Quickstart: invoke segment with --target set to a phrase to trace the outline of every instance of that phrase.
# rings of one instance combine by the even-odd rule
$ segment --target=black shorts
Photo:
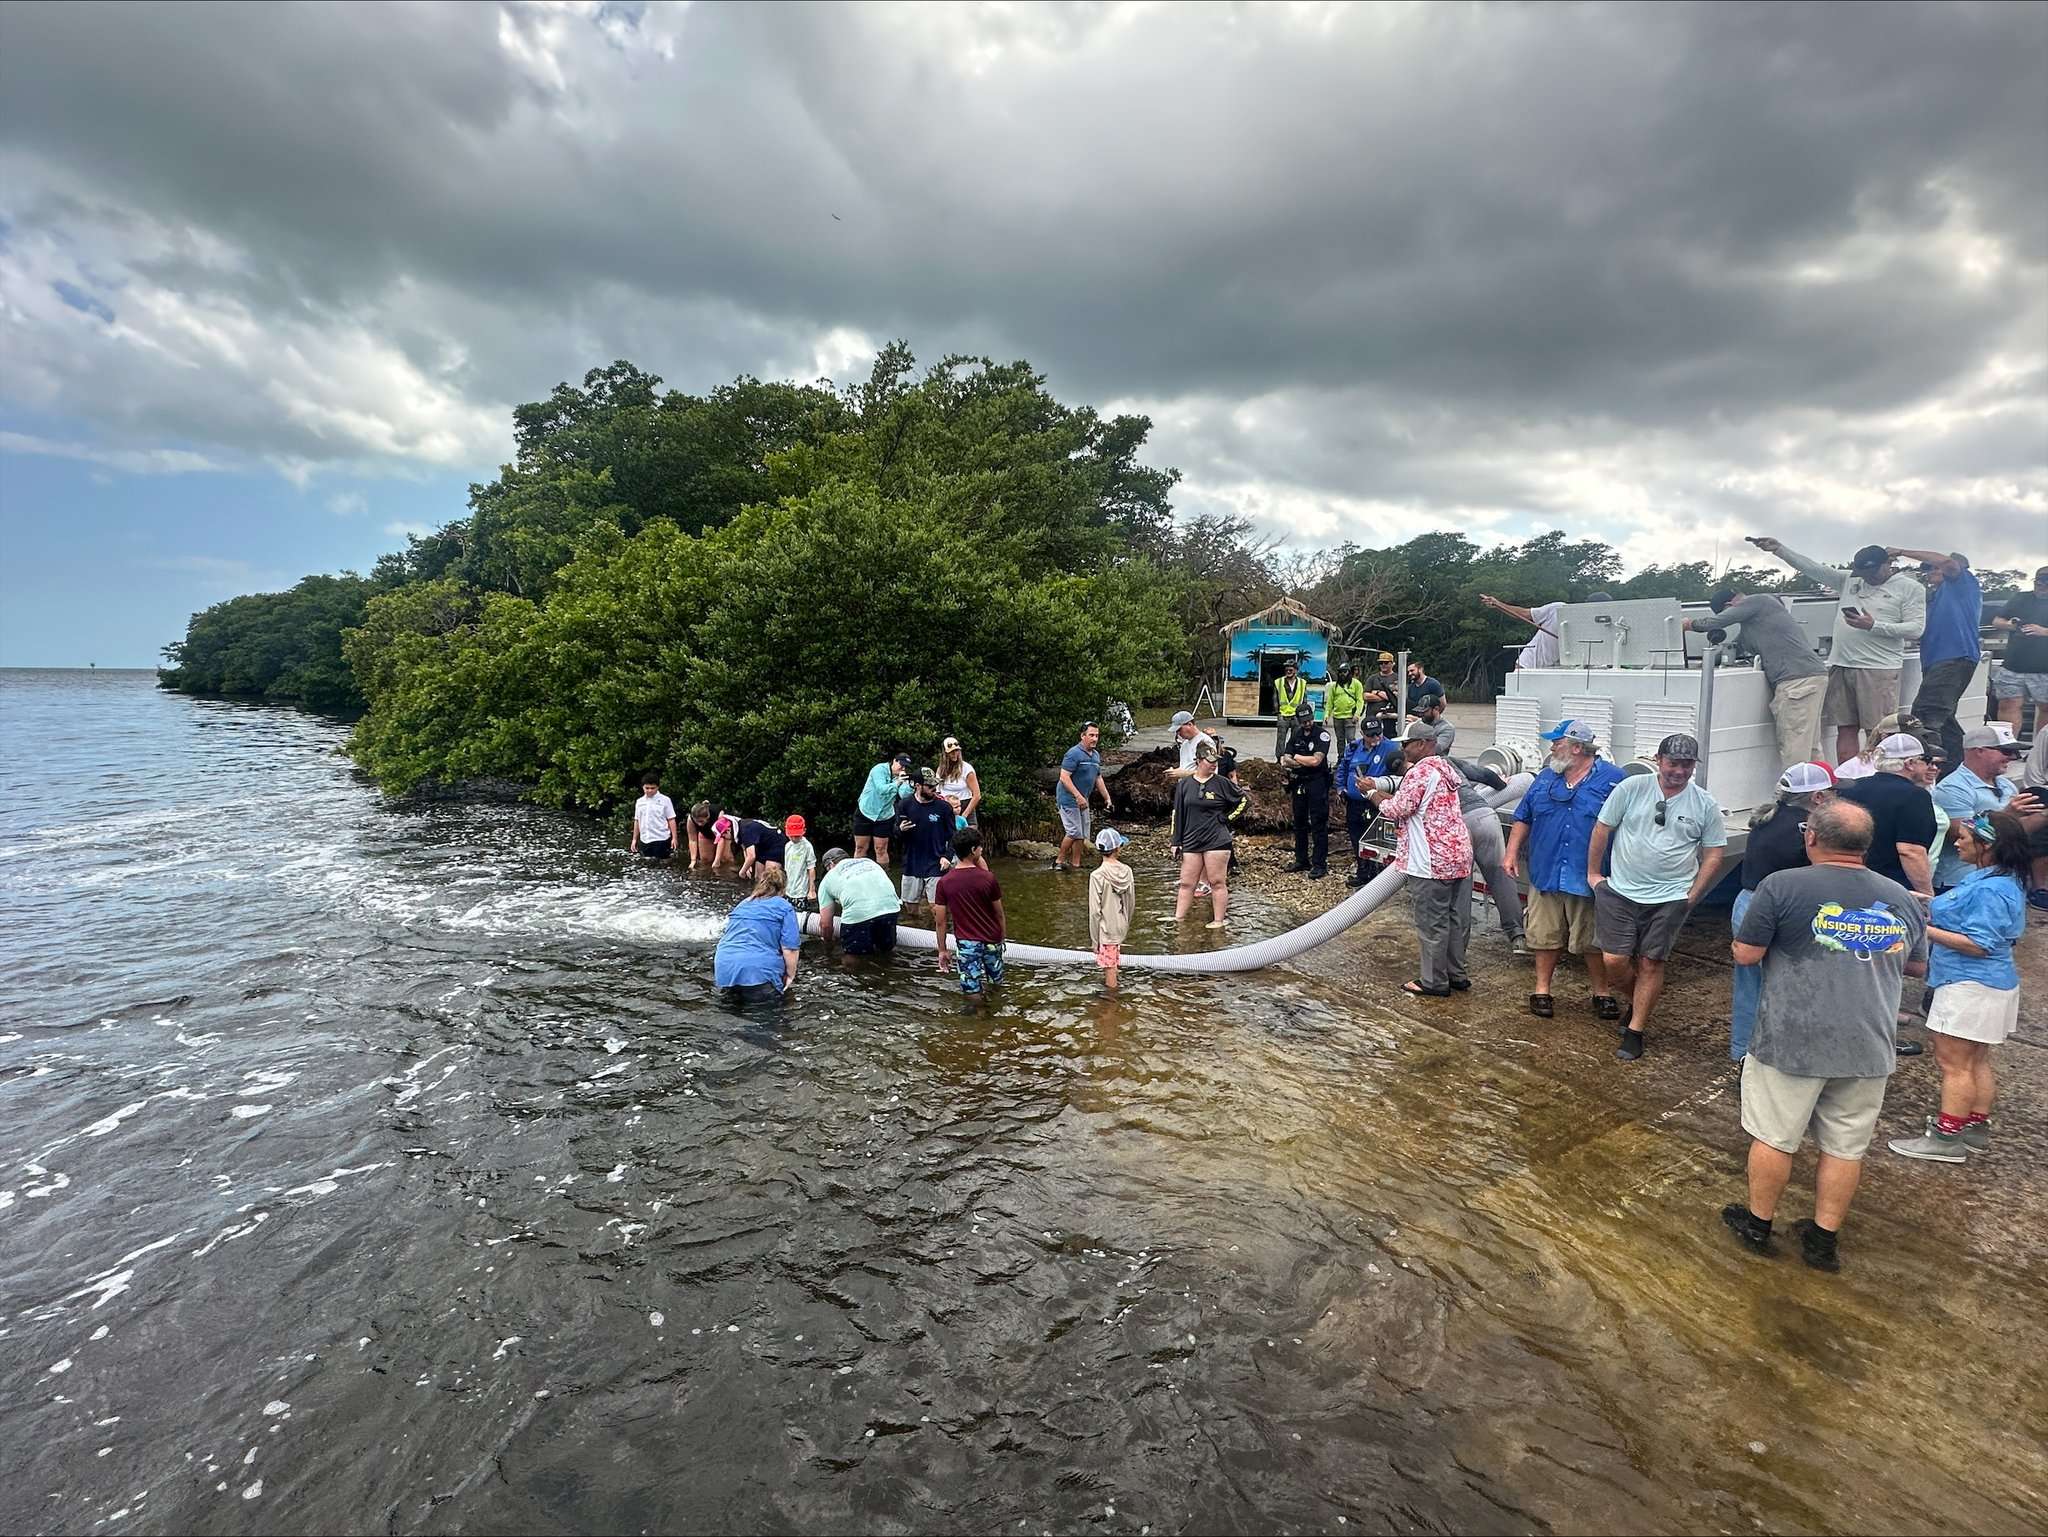
[[[859,923],[842,925],[840,930],[842,950],[851,955],[886,954],[892,952],[896,946],[899,914],[882,914]]]
[[[893,813],[882,819],[872,820],[866,817],[857,806],[853,815],[854,834],[857,838],[890,839],[895,833],[896,817]]]
[[[756,1006],[779,1003],[782,995],[781,989],[771,982],[729,986],[722,990],[724,999],[728,1004],[736,1006]]]
[[[638,852],[644,858],[655,860],[669,859],[674,851],[667,836],[658,841],[653,843],[641,841],[638,846]]]

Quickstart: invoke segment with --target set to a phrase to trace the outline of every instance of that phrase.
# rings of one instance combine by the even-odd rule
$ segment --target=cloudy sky
[[[1182,468],[1181,510],[1234,509],[1301,543],[1388,542],[1440,526],[1501,540],[1556,526],[1612,540],[1631,562],[1735,555],[1742,533],[1768,531],[1827,555],[1866,541],[1943,544],[2007,566],[2048,556],[2048,7],[2009,4],[1645,7],[987,5],[151,6],[0,7],[0,664],[145,663],[207,601],[352,565],[447,517],[509,451],[508,408],[618,356],[695,390],[741,374],[851,378],[883,342],[1032,359],[1065,397],[1152,414],[1156,460]]]

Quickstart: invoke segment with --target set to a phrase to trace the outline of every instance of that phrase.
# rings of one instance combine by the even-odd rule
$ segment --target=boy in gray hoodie
[[[1111,992],[1117,990],[1121,960],[1121,945],[1128,932],[1135,906],[1135,881],[1132,869],[1121,861],[1118,853],[1129,841],[1114,828],[1104,828],[1094,839],[1103,860],[1091,875],[1089,885],[1089,931],[1098,964],[1104,969],[1106,986]]]

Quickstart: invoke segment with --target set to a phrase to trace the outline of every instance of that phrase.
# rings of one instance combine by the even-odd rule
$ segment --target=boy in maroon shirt
[[[982,851],[982,836],[976,828],[964,828],[951,840],[957,862],[938,880],[933,902],[934,926],[939,968],[943,973],[953,969],[948,949],[948,925],[957,931],[958,973],[962,993],[975,998],[1003,980],[1003,951],[1006,927],[1000,885],[989,869]]]

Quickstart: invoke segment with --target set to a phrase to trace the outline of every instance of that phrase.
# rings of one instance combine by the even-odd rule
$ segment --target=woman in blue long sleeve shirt
[[[1929,915],[1929,986],[1934,996],[1927,1023],[1942,1081],[1939,1113],[1930,1119],[1923,1136],[1891,1141],[1891,1151],[1912,1158],[1953,1163],[1989,1149],[1994,1084],[1990,1048],[2010,1036],[2018,1015],[2018,973],[2012,949],[2025,930],[2025,895],[2032,866],[2028,836],[2018,816],[1992,811],[1955,824],[1956,851],[1970,869],[1957,884],[1934,898]]]

